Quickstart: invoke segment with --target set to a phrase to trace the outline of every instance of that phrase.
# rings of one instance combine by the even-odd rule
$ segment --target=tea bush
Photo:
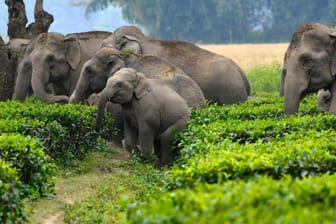
[[[336,208],[336,175],[324,174],[320,176],[312,176],[300,179],[294,179],[285,175],[281,180],[275,180],[269,177],[262,176],[251,179],[248,181],[241,180],[233,181],[229,181],[222,184],[198,184],[191,189],[180,189],[159,195],[151,199],[146,203],[139,203],[135,206],[129,207],[128,214],[128,223],[202,223],[242,223],[246,224],[265,223],[334,223],[336,219],[335,206]]]
[[[22,188],[22,184],[19,179],[17,170],[13,167],[12,163],[0,159],[0,196],[1,194],[0,201],[0,223],[21,223],[25,221],[25,218],[23,212],[23,207],[22,196],[20,193],[20,189]]]
[[[23,103],[15,101],[0,102],[0,133],[20,133],[24,135],[30,135],[39,139],[45,146],[47,154],[50,155],[61,164],[68,164],[75,159],[80,159],[84,157],[86,153],[95,149],[99,146],[98,142],[99,138],[108,139],[117,131],[112,129],[112,120],[111,116],[105,116],[105,120],[104,125],[98,133],[94,129],[94,124],[96,113],[96,108],[82,105],[58,104],[47,104],[35,99],[31,99]]]
[[[17,170],[19,179],[23,186],[20,193],[25,197],[44,196],[50,192],[52,188],[54,182],[53,178],[55,175],[55,170],[56,168],[51,158],[45,154],[45,151],[40,142],[35,139],[31,137],[26,137],[18,134],[12,135],[2,134],[4,135],[0,135],[0,159],[7,162],[10,162],[15,169]]]
[[[173,167],[168,170],[165,182],[166,193],[158,194],[132,205],[129,209],[127,218],[130,223],[286,223],[314,223],[334,223],[336,216],[335,210],[336,202],[335,192],[336,180],[336,117],[316,109],[316,96],[311,96],[303,100],[299,114],[292,116],[283,115],[283,99],[273,94],[261,94],[254,99],[242,104],[229,106],[222,106],[210,105],[204,109],[192,112],[191,119],[184,131],[177,134],[176,142],[181,152],[180,158]]]

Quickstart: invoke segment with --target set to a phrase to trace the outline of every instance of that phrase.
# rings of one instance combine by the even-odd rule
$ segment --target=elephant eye
[[[121,82],[117,82],[115,86],[118,88],[121,88],[123,85],[123,83]]]
[[[309,69],[312,68],[313,64],[313,58],[310,56],[312,55],[304,54],[302,56],[301,54],[299,61],[300,59],[301,64],[305,69]]]

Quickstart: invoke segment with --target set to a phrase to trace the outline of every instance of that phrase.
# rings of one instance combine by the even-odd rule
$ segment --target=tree
[[[180,39],[194,42],[213,43],[221,43],[262,42],[282,42],[289,41],[292,33],[297,27],[306,22],[320,22],[331,26],[335,18],[336,0],[313,0],[309,1],[303,0],[208,0],[153,0],[149,1],[137,0],[92,0],[88,6],[87,13],[100,10],[111,4],[118,7],[121,7],[124,18],[142,28],[150,35],[165,39]]]

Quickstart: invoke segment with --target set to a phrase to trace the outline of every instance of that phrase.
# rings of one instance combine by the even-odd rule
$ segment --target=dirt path
[[[36,214],[32,220],[36,223],[51,224],[62,224],[64,223],[63,219],[65,214],[65,208],[67,205],[71,205],[84,199],[95,193],[99,185],[103,181],[105,177],[114,173],[127,172],[122,166],[123,162],[129,158],[129,154],[122,149],[110,149],[115,152],[109,153],[96,153],[89,157],[80,165],[88,169],[83,174],[75,175],[68,177],[57,177],[55,187],[56,199],[45,201],[42,203],[38,203],[34,209]],[[51,210],[44,213],[38,211],[51,207]],[[44,216],[39,218],[38,216]]]

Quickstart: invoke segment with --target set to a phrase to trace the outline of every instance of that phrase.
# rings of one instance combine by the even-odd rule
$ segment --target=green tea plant
[[[288,176],[284,176],[281,180],[277,180],[264,176],[257,177],[248,181],[241,180],[229,181],[222,184],[198,184],[191,189],[185,188],[158,195],[152,198],[146,203],[139,203],[135,206],[129,207],[127,215],[127,223],[210,223],[279,223],[334,223],[336,216],[335,212],[336,200],[336,175],[324,174],[320,176],[315,176],[299,179],[294,179]]]
[[[102,128],[98,133],[94,129],[94,124],[96,112],[96,108],[82,105],[54,104],[47,104],[33,98],[23,103],[15,101],[0,102],[0,133],[20,133],[24,135],[30,135],[36,137],[43,143],[47,153],[62,164],[68,164],[75,159],[80,159],[85,157],[86,153],[95,149],[99,146],[98,142],[100,138],[109,140],[116,131],[112,129],[112,120],[111,116],[105,116],[106,120]]]
[[[44,149],[39,141],[31,137],[27,137],[17,134],[4,134],[0,136],[0,160],[9,162],[17,172],[18,178],[23,185],[19,192],[25,197],[34,197],[45,196],[53,192],[52,188],[54,185],[54,179],[56,167],[50,156],[47,156]]]
[[[12,163],[0,159],[0,196],[1,194],[0,201],[0,223],[22,223],[26,220],[24,215],[23,210],[22,194],[19,193],[22,188],[22,183],[20,182],[17,170],[13,167]]]

